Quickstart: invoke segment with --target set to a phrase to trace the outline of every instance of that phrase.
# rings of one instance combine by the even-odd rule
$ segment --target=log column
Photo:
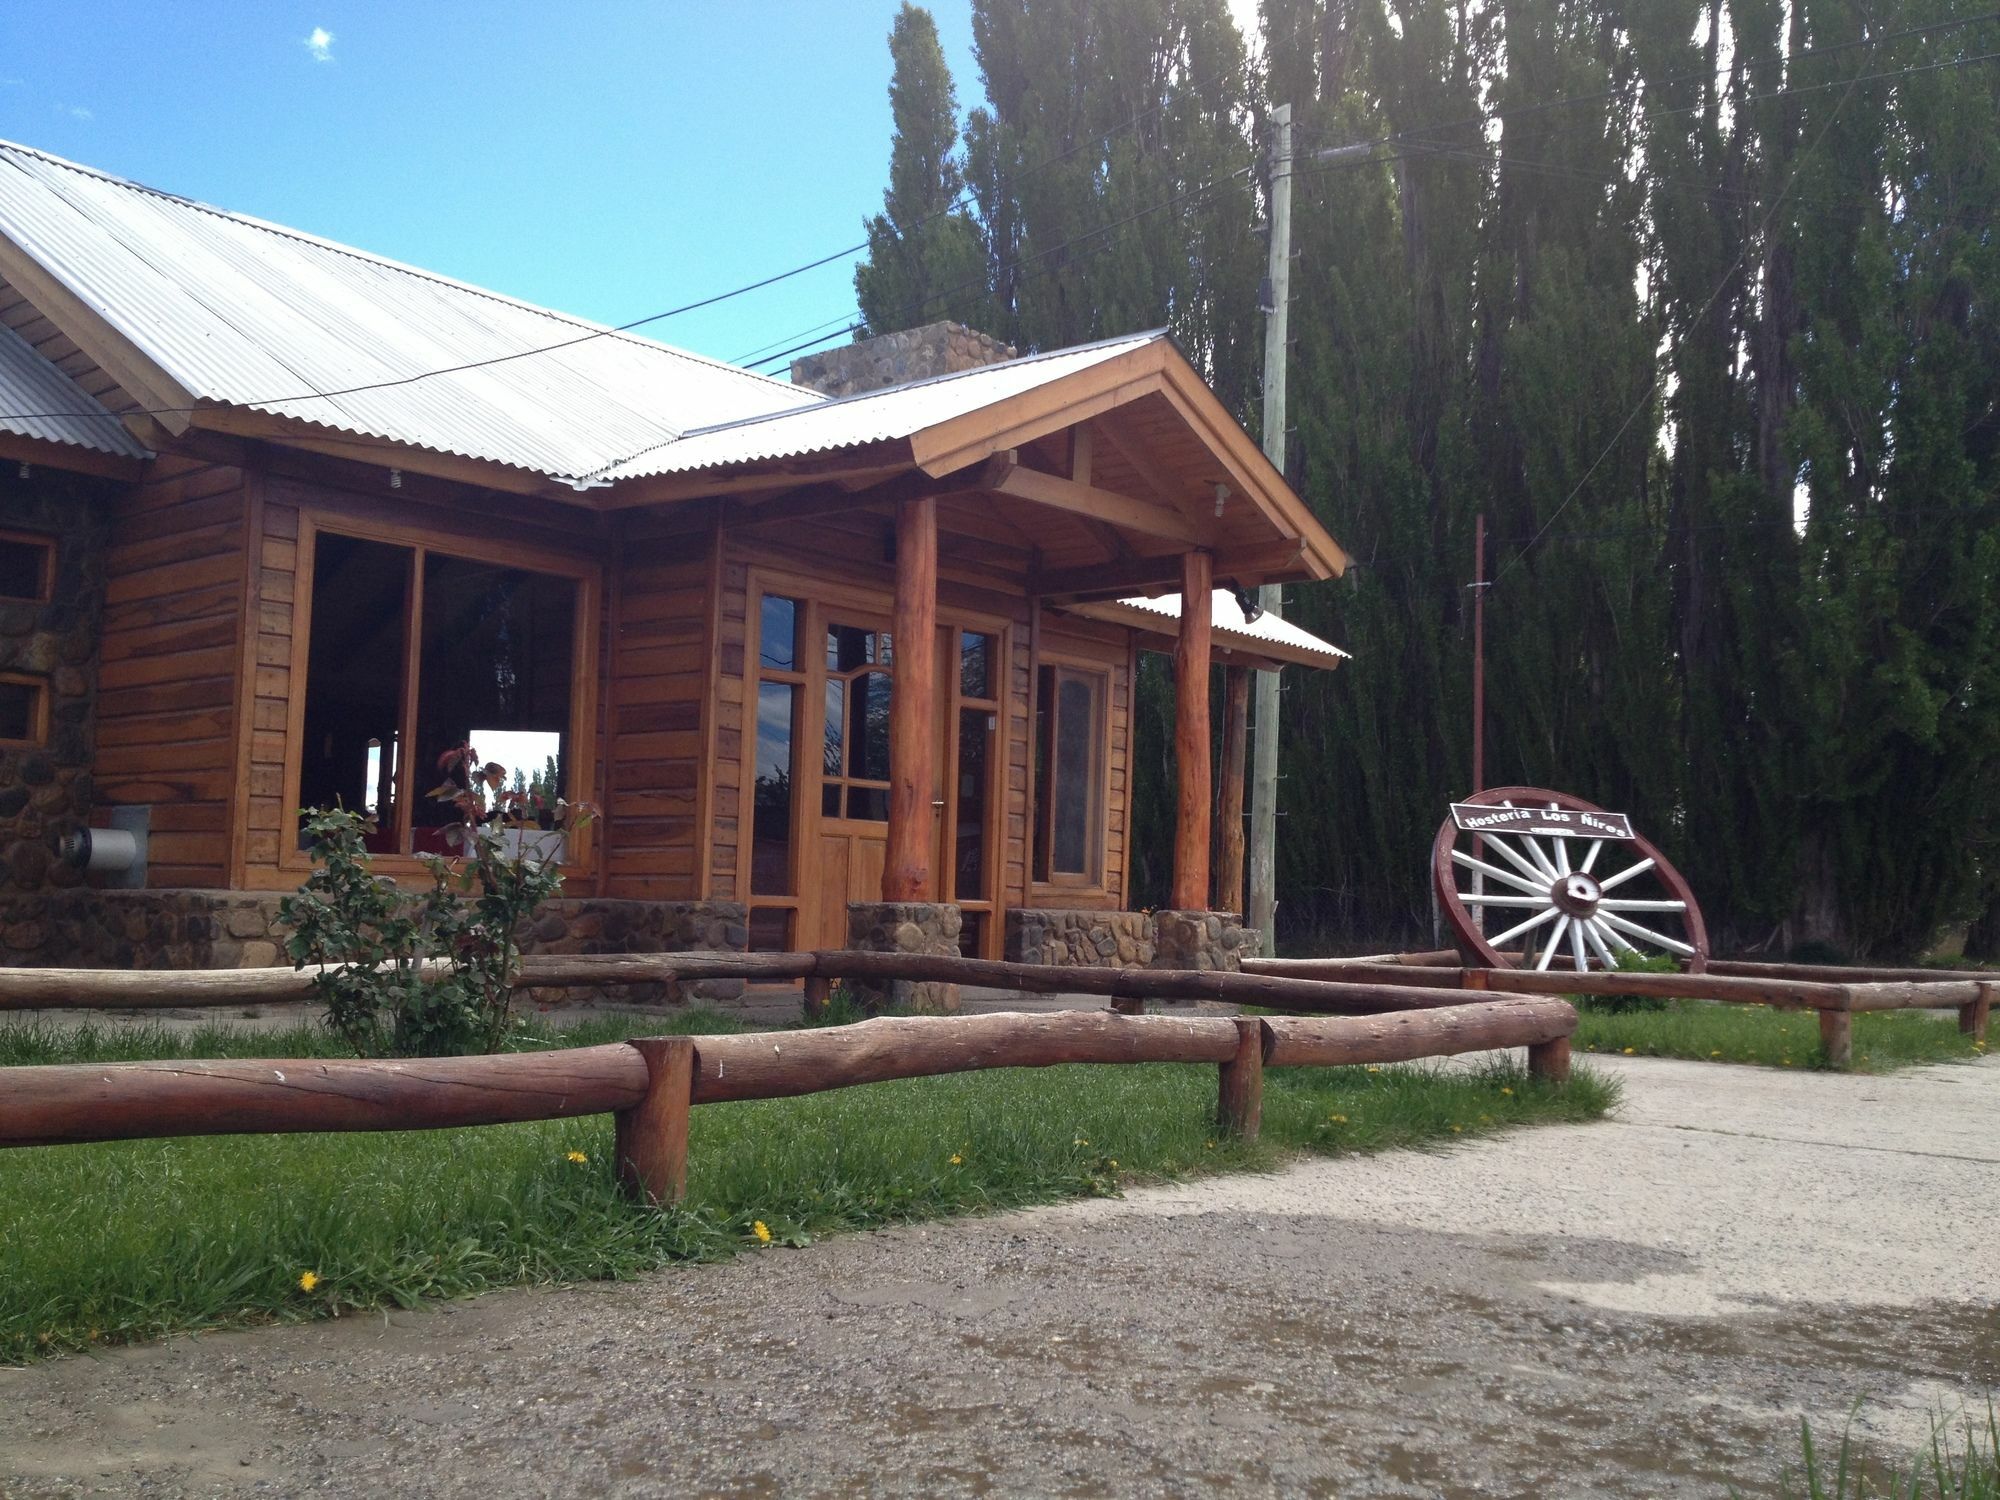
[[[1207,552],[1191,551],[1183,556],[1181,614],[1174,658],[1176,693],[1175,746],[1177,773],[1177,807],[1172,906],[1183,911],[1206,910],[1209,898],[1209,860],[1212,820],[1212,779],[1210,759],[1209,677],[1211,653],[1212,560]]]
[[[1217,808],[1217,860],[1214,907],[1218,910],[1244,914],[1244,859],[1245,853],[1244,804],[1250,669],[1233,665],[1225,669],[1225,700],[1220,793]]]
[[[892,684],[889,731],[891,776],[882,895],[884,902],[921,902],[931,900],[931,865],[934,842],[934,800],[937,782],[936,665],[937,583],[937,509],[934,497],[902,500],[897,507]]]

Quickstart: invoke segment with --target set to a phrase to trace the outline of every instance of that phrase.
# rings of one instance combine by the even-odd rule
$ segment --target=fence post
[[[1844,1069],[1852,1064],[1852,991],[1843,985],[1843,1007],[1839,1009],[1820,1008],[1818,1012],[1819,1028],[1823,1049],[1831,1066]]]
[[[803,1015],[806,1020],[819,1020],[825,1018],[830,1005],[832,981],[826,977],[814,975],[805,979],[803,986]]]
[[[1262,1071],[1266,1036],[1263,1022],[1258,1017],[1234,1017],[1238,1033],[1236,1051],[1232,1059],[1219,1065],[1218,1121],[1222,1131],[1248,1139],[1257,1139],[1261,1127]]]
[[[690,1037],[633,1038],[629,1042],[646,1060],[649,1076],[648,1093],[635,1107],[615,1112],[615,1158],[619,1181],[626,1193],[644,1203],[667,1205],[680,1201],[686,1190],[688,1138],[696,1048]]]
[[[1984,1041],[1992,1003],[1996,991],[2000,991],[2000,984],[1982,981],[1978,986],[1978,999],[1958,1008],[1959,1031],[1977,1041]]]
[[[1530,1077],[1558,1084],[1568,1083],[1571,1075],[1571,1040],[1565,1036],[1546,1042],[1529,1045],[1527,1049],[1527,1069]]]

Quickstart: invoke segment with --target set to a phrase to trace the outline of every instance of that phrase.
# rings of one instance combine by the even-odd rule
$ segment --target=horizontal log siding
[[[297,582],[300,512],[297,505],[275,501],[268,494],[261,510],[262,526],[250,613],[254,647],[251,739],[248,748],[248,796],[245,805],[247,832],[244,841],[245,881],[252,870],[269,872],[275,880],[282,843],[295,825],[287,815],[289,792],[285,784],[285,751],[292,683],[294,612]]]
[[[704,706],[709,680],[711,563],[705,539],[676,544],[636,543],[621,570],[606,695],[608,788],[605,804],[606,893],[612,897],[680,900],[700,896],[700,826],[707,758]],[[714,860],[730,894],[734,878],[734,799],[729,808],[727,856],[721,846],[720,817]],[[742,631],[739,589],[734,671],[740,674]],[[734,705],[734,727],[740,732],[740,701]]]
[[[156,461],[146,482],[132,487],[113,506],[98,703],[97,800],[101,805],[138,804],[152,808],[148,881],[155,886],[219,887],[229,879],[230,817],[236,782],[236,706],[243,593],[247,492],[244,474],[236,467],[168,457]]]

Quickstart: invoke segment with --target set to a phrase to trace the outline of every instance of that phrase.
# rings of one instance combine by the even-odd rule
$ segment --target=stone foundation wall
[[[864,951],[958,957],[963,916],[955,904],[911,903],[849,903],[849,948]],[[882,985],[856,981],[851,985],[861,1006],[871,1010],[897,1009],[929,1013],[947,1013],[959,1010],[958,985],[899,980]]]
[[[1010,962],[1095,967],[1150,967],[1154,959],[1153,917],[1146,912],[1024,908],[1007,911],[1003,939],[1003,956]]]
[[[1244,955],[1255,951],[1255,932],[1230,913],[1163,911],[1157,913],[1053,908],[1019,908],[1007,912],[1002,955],[1012,962],[1096,967],[1215,970],[1237,970]]]
[[[104,482],[31,466],[25,479],[12,462],[0,466],[0,528],[18,535],[50,538],[54,546],[47,601],[0,598],[0,672],[36,679],[48,696],[48,731],[44,744],[0,744],[0,893],[81,886],[81,873],[54,858],[55,840],[89,821],[93,800],[94,719],[107,531]]]
[[[282,965],[286,932],[278,918],[280,895],[187,889],[115,890],[74,889],[0,895],[0,966],[41,967],[222,969]],[[560,898],[547,904],[521,940],[525,954],[743,952],[747,945],[747,915],[741,902],[661,902]],[[739,980],[703,980],[684,986],[685,994],[669,995],[667,985],[620,986],[603,992],[604,998],[631,1001],[734,998],[744,988]],[[532,990],[534,999],[584,998],[597,992]]]
[[[1221,912],[1164,910],[1154,913],[1154,969],[1238,971],[1242,958],[1257,951],[1256,932],[1244,926],[1237,914]]]

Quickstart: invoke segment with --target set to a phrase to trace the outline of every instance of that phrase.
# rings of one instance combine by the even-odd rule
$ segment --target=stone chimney
[[[941,320],[912,330],[887,334],[795,359],[790,366],[792,383],[836,397],[854,395],[933,376],[960,372],[1016,358],[1017,350],[962,324]]]

